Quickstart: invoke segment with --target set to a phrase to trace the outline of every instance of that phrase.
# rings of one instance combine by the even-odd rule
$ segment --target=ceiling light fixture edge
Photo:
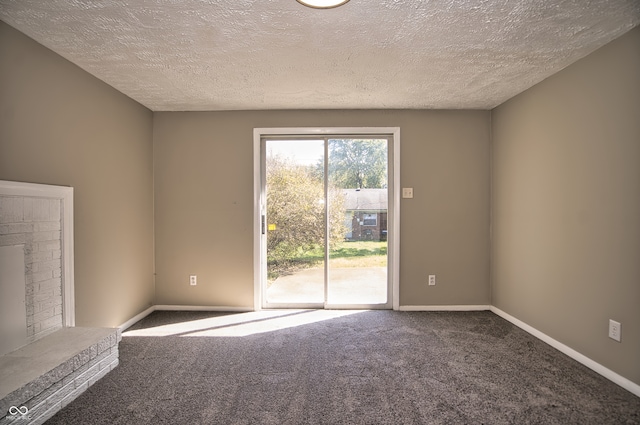
[[[301,4],[308,7],[318,9],[326,9],[335,8],[345,4],[350,0],[295,0]]]

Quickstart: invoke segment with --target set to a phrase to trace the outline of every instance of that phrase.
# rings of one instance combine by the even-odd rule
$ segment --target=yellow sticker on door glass
[[[276,230],[276,224],[268,224],[268,229],[269,231],[273,231]]]

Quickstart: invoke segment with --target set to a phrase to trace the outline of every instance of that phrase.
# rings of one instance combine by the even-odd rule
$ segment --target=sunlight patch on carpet
[[[157,337],[170,336],[193,337],[241,337],[287,329],[356,314],[368,310],[261,310],[263,311],[232,314],[191,321],[158,326],[149,328],[132,330],[123,332],[122,337]]]

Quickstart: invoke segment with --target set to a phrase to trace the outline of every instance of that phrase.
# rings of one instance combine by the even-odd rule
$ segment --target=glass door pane
[[[266,247],[266,287],[263,292],[265,308],[316,308],[320,307],[341,308],[390,308],[390,286],[388,280],[388,250],[387,241],[389,202],[389,139],[382,137],[368,139],[327,137],[320,139],[263,139],[263,200],[263,242]]]
[[[276,307],[299,306],[323,306],[325,299],[325,244],[326,230],[324,168],[325,170],[325,140],[267,140],[265,142],[265,172],[266,212],[264,225],[266,233],[267,256],[267,281],[266,298],[267,306]]]
[[[327,189],[329,209],[327,305],[367,305],[386,304],[388,299],[388,282],[387,227],[388,205],[388,139],[328,139],[328,164]]]

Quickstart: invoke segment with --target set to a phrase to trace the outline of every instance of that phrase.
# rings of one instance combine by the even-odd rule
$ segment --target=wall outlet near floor
[[[195,275],[190,275],[189,282],[190,280],[190,285],[193,286],[197,285],[197,276]]]
[[[431,286],[435,286],[436,284],[436,275],[429,275],[428,278],[428,285]]]
[[[609,337],[619,342],[621,342],[621,323],[615,321],[610,319],[609,322]]]

